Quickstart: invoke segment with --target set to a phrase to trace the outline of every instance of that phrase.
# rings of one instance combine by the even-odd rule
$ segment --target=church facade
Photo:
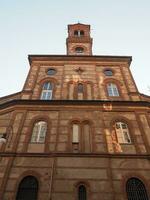
[[[150,97],[139,92],[131,73],[130,68],[132,57],[128,56],[110,56],[92,55],[92,39],[90,35],[90,25],[79,24],[74,24],[68,25],[68,36],[66,40],[67,55],[28,55],[30,69],[22,91],[11,95],[0,98],[0,191],[0,199],[3,200],[150,200]]]

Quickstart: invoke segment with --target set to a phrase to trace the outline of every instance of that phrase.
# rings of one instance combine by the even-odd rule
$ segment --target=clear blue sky
[[[28,54],[66,54],[66,49],[65,42],[67,35],[67,25],[73,23],[77,23],[77,22],[90,24],[92,29],[91,33],[94,41],[93,46],[93,54],[100,55],[128,55],[134,58],[130,67],[140,92],[150,95],[148,84],[150,87],[150,5],[150,0],[67,0],[0,0],[0,96],[8,95],[22,90],[29,68],[28,60],[27,58]]]

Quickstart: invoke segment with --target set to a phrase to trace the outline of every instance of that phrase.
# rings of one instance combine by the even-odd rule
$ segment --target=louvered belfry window
[[[126,189],[128,200],[149,200],[147,192],[145,187],[141,180],[140,180],[137,178],[133,177],[131,178],[127,181],[126,188]]]
[[[19,185],[19,186],[17,194],[16,200],[37,200],[38,188],[38,182],[36,178],[32,176],[28,176],[24,178],[23,179]]]
[[[87,200],[87,196],[86,187],[84,185],[80,185],[78,189],[78,200]]]

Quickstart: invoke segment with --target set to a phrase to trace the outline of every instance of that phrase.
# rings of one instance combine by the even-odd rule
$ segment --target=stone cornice
[[[33,61],[94,61],[92,62],[96,61],[105,62],[103,61],[108,62],[125,62],[129,64],[130,66],[132,59],[132,57],[130,56],[116,56],[100,55],[91,55],[93,56],[87,55],[79,55],[81,56],[73,55],[28,55],[30,66]]]
[[[43,153],[31,153],[27,152],[23,153],[9,152],[2,152],[1,151],[0,156],[7,157],[90,157],[107,158],[121,158],[126,159],[124,158],[133,159],[146,159],[150,160],[150,154],[129,154],[117,153],[113,154],[107,153],[75,153],[63,152],[59,152]]]
[[[15,99],[1,104],[0,107],[0,109],[3,109],[8,108],[14,106],[37,106],[58,106],[56,107],[70,106],[74,107],[75,106],[82,106],[91,108],[90,107],[90,106],[103,107],[103,110],[109,111],[113,110],[112,108],[119,106],[121,106],[129,108],[133,107],[133,109],[139,107],[140,109],[140,107],[149,109],[150,107],[150,102],[146,101],[122,101],[116,100],[112,101],[108,100],[21,100]]]

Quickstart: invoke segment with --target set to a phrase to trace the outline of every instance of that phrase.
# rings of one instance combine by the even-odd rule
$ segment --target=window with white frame
[[[117,139],[120,144],[130,144],[131,142],[130,135],[129,134],[129,130],[127,124],[122,122],[116,122],[115,124],[115,128]]]
[[[117,85],[113,83],[109,83],[108,82],[107,87],[108,96],[119,96],[119,93]]]
[[[35,123],[33,128],[31,140],[31,143],[43,143],[45,142],[45,138],[47,130],[47,123],[44,121],[40,121],[36,123]]]
[[[47,83],[44,83],[41,94],[41,100],[51,100],[52,99],[53,91],[53,83],[49,82],[45,82]]]

